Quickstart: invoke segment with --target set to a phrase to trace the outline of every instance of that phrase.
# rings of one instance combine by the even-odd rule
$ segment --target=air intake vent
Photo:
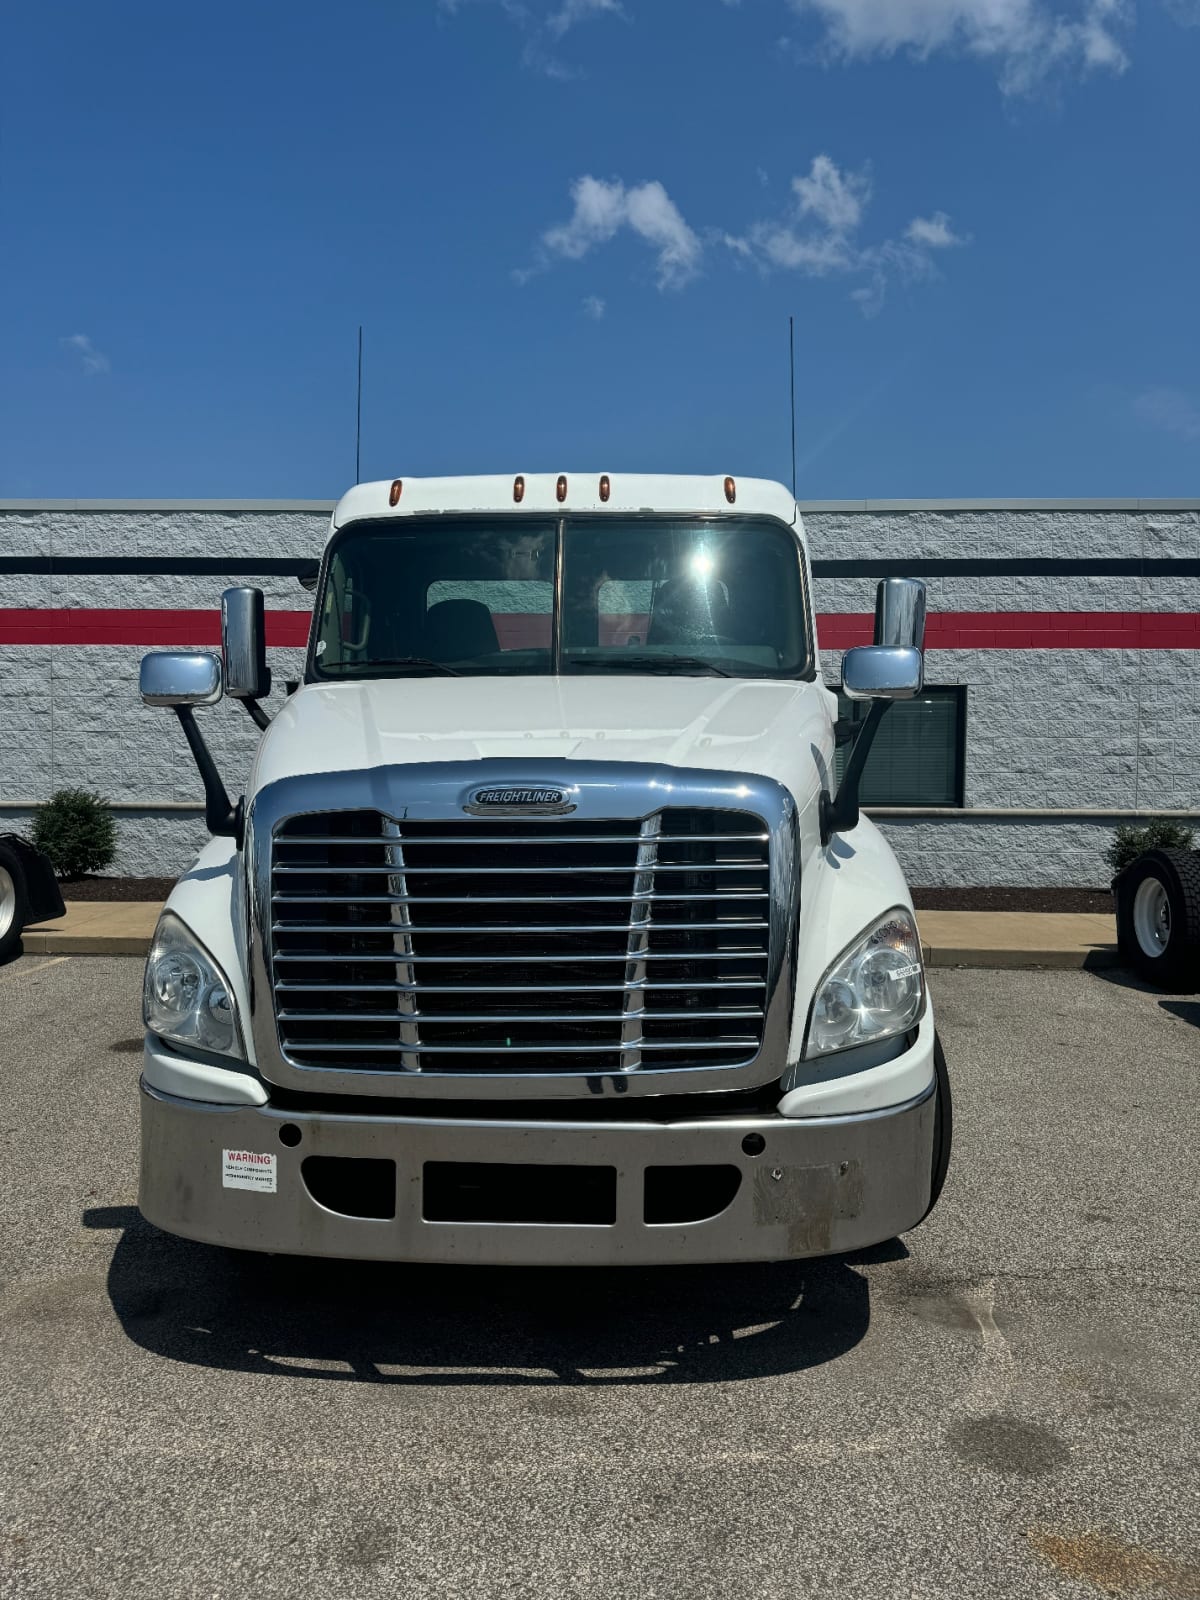
[[[642,1068],[733,1066],[752,1061],[762,1042],[767,981],[770,880],[767,829],[759,817],[738,811],[668,808],[640,822],[553,818],[478,818],[398,823],[371,810],[296,816],[276,829],[272,858],[271,969],[280,1047],[294,1065],[338,1070],[600,1074]]]

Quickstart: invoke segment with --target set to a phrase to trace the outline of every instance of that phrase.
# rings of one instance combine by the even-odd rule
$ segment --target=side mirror
[[[271,674],[266,662],[264,597],[261,590],[249,586],[226,589],[221,600],[222,640],[226,693],[240,700],[259,700],[270,694]]]
[[[147,706],[166,707],[186,707],[216,704],[222,697],[222,674],[220,660],[210,652],[152,652],[142,658],[139,677],[139,687],[142,700]]]
[[[207,652],[154,652],[142,657],[139,679],[141,698],[146,705],[172,707],[182,727],[204,786],[206,823],[212,834],[234,836],[240,850],[242,843],[242,810],[233,808],[211,755],[193,715],[193,706],[215,704],[222,698],[222,672],[219,657]]]
[[[848,649],[843,658],[843,691],[850,700],[876,700],[887,701],[911,699],[920,694],[923,687],[923,655],[920,649],[909,646],[894,646],[873,645]]]
[[[885,579],[878,584],[873,645],[849,649],[843,657],[843,691],[848,699],[873,701],[866,718],[858,725],[836,797],[823,790],[820,799],[821,844],[828,845],[834,834],[850,831],[858,825],[860,814],[859,793],[863,770],[881,721],[892,701],[914,699],[923,689],[923,651],[926,611],[926,587],[921,581],[908,579]]]
[[[911,647],[920,652],[924,646],[926,611],[926,585],[918,579],[889,578],[880,581],[877,590],[874,631],[874,645],[889,647]]]

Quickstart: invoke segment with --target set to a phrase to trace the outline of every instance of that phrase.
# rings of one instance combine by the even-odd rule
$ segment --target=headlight
[[[145,971],[143,1005],[144,1024],[150,1030],[173,1042],[226,1055],[244,1055],[229,983],[220,968],[188,928],[172,912],[165,912],[159,921]]]
[[[925,1004],[924,972],[918,933],[910,912],[896,907],[874,924],[839,957],[820,982],[813,1001],[804,1058],[828,1054],[906,1031],[922,1016]]]

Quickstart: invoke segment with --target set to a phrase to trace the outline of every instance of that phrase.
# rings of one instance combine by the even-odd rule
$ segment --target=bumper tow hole
[[[731,1204],[741,1184],[741,1170],[733,1165],[693,1165],[689,1166],[650,1166],[645,1169],[644,1220],[647,1225],[658,1225],[699,1222],[716,1217]]]
[[[345,1216],[373,1219],[392,1219],[396,1213],[396,1163],[390,1159],[308,1156],[301,1162],[301,1175],[312,1199],[328,1210]]]

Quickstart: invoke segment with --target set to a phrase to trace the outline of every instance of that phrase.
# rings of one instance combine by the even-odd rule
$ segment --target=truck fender
[[[795,1003],[788,1056],[789,1065],[801,1059],[811,998],[825,973],[838,957],[872,922],[897,905],[912,911],[911,895],[893,851],[875,824],[864,815],[852,832],[834,836],[827,847],[814,849],[805,863],[801,881],[801,904],[797,942]]]
[[[247,925],[240,858],[234,839],[216,836],[203,850],[193,867],[178,880],[163,908],[174,913],[198,938],[225,973],[236,1006],[248,1062],[255,1064],[245,959]]]

